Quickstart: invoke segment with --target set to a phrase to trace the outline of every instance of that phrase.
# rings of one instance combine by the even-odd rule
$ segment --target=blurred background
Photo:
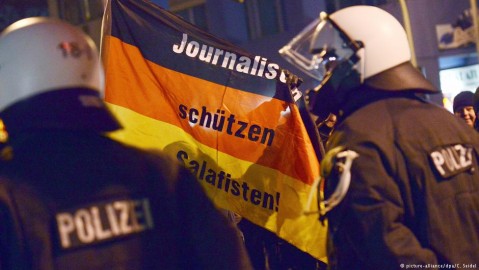
[[[305,81],[301,90],[316,86],[317,82],[293,67],[278,55],[277,51],[323,11],[331,13],[338,9],[353,5],[361,4],[378,6],[392,13],[404,26],[409,34],[413,53],[413,64],[443,93],[430,98],[436,102],[451,110],[452,98],[458,93],[465,90],[474,91],[479,85],[477,13],[477,0],[150,0],[154,3],[179,15],[197,26],[250,52],[265,57],[302,77]],[[100,41],[101,21],[106,0],[0,0],[0,31],[19,19],[35,16],[47,16],[61,18],[79,27],[92,37],[99,46]]]

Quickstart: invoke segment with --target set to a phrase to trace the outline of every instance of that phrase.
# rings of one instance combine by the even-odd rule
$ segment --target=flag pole
[[[417,68],[417,63],[415,51],[413,38],[410,21],[409,14],[406,2],[406,0],[399,0],[401,7],[402,14],[404,23],[404,25],[408,39],[411,53],[411,62],[415,68],[416,66]]]
[[[105,0],[103,1],[104,9],[102,21],[100,39],[100,47],[99,49],[100,53],[100,57],[104,66],[104,69],[106,73],[107,66],[107,62],[109,42],[106,36],[110,36],[111,34],[111,0]]]

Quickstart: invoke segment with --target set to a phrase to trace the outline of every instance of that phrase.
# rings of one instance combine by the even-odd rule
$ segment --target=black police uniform
[[[329,222],[330,269],[401,269],[419,267],[430,269],[445,268],[459,265],[463,268],[479,263],[479,177],[478,164],[479,138],[476,132],[445,109],[421,99],[413,92],[403,92],[379,91],[363,85],[349,100],[332,136],[328,151],[354,150],[359,156],[352,162],[350,187],[343,201],[327,215]],[[341,171],[336,165],[327,173],[326,196],[330,195],[335,188]],[[337,155],[324,163],[344,164],[344,160]]]
[[[166,157],[123,145],[101,134],[119,128],[118,122],[105,110],[103,103],[91,90],[77,89],[63,93],[49,92],[18,103],[0,113],[11,138],[3,149],[0,170],[0,269],[220,269],[250,269],[250,264],[236,230],[215,208],[196,181],[187,170]]]

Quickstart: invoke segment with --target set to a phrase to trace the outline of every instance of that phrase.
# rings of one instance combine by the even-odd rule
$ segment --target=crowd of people
[[[318,222],[328,220],[328,264],[318,261],[244,219],[236,226],[213,205],[189,171],[162,153],[142,150],[111,140],[106,133],[123,128],[102,100],[104,75],[95,45],[81,30],[60,20],[45,18],[30,18],[19,21],[6,28],[0,35],[0,110],[2,147],[0,153],[0,269],[326,269],[392,269],[415,268],[433,269],[448,268],[478,268],[479,259],[479,133],[470,131],[477,126],[479,93],[463,92],[454,98],[454,114],[430,102],[426,96],[440,93],[411,63],[411,53],[404,28],[392,15],[377,7],[360,5],[341,9],[329,15],[324,12],[308,39],[309,54],[288,60],[302,68],[314,68],[315,79],[321,84],[307,92],[314,105],[310,108],[312,116],[329,116],[316,122],[327,152],[321,163],[323,181]]]

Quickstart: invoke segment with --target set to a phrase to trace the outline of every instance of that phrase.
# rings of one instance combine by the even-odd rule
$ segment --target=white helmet
[[[338,114],[348,99],[348,95],[355,89],[359,89],[362,84],[376,87],[377,89],[398,91],[418,88],[425,86],[432,89],[430,83],[423,83],[424,78],[419,76],[417,71],[410,63],[411,55],[407,36],[404,29],[398,21],[387,12],[377,7],[357,5],[348,7],[337,11],[330,15],[321,12],[320,17],[308,26],[278,52],[287,60],[320,82],[318,86],[306,92],[306,99],[312,113],[325,118],[329,113]],[[394,70],[394,78],[410,77],[408,84],[400,80],[400,85],[387,76],[378,76],[382,74],[391,74]]]
[[[391,14],[377,7],[357,5],[348,7],[337,11],[330,15],[324,13],[309,25],[278,52],[287,60],[317,80],[322,81],[330,68],[332,62],[357,57],[354,61],[356,71],[360,74],[362,81],[388,69],[409,61],[411,56],[407,35],[403,27]],[[334,55],[330,56],[332,50]]]
[[[65,22],[55,19],[39,17],[34,17],[17,21],[5,29],[0,35],[0,112],[11,104],[40,93],[61,89],[78,88],[85,88],[103,92],[104,82],[104,74],[96,47],[92,39],[79,29]]]
[[[406,32],[397,19],[387,12],[379,8],[372,6],[353,6],[340,10],[330,15],[330,19],[347,34],[350,38],[363,44],[364,50],[362,57],[364,62],[363,64],[362,78],[367,79],[381,72],[411,60],[411,54]],[[313,42],[312,46],[316,46]]]

